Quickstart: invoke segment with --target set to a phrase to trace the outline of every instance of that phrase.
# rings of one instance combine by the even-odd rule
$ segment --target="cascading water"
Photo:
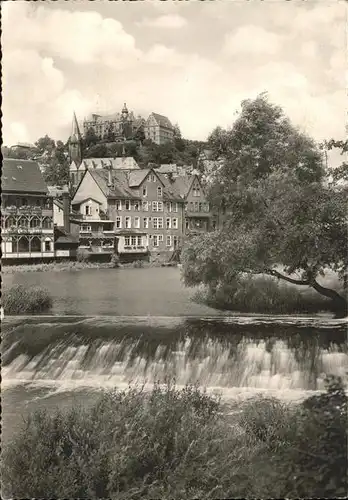
[[[5,329],[3,348],[3,388],[24,383],[51,384],[57,387],[118,387],[132,383],[163,381],[174,378],[179,386],[189,383],[197,383],[209,388],[218,388],[227,395],[232,389],[285,391],[298,390],[322,390],[325,373],[345,377],[348,365],[344,323],[336,322],[321,325],[291,320],[271,320],[248,318],[244,322],[236,317],[233,321],[214,321],[155,318],[142,319],[97,318],[46,322],[35,320],[10,322]]]

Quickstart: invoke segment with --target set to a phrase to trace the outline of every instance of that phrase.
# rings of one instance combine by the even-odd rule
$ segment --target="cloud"
[[[152,111],[167,115],[173,123],[178,122],[185,137],[204,140],[216,125],[231,126],[241,100],[254,97],[262,91],[268,91],[271,101],[282,106],[294,123],[316,138],[343,137],[345,118],[344,71],[346,67],[344,33],[345,25],[341,6],[287,2],[272,2],[252,5],[244,2],[215,2],[210,8],[207,2],[155,2],[152,8],[130,14],[116,2],[113,9],[104,7],[97,2],[43,2],[39,4],[30,2],[7,2],[2,6],[3,22],[2,44],[3,48],[3,131],[5,144],[20,140],[33,142],[46,133],[57,139],[67,140],[70,130],[73,109],[80,120],[96,109],[96,95],[103,106],[102,113],[114,112],[120,109],[125,101],[130,109],[145,116]],[[167,23],[167,29],[138,29],[135,21],[146,15],[151,27]],[[189,28],[179,32],[173,28],[183,24],[182,18]],[[212,19],[213,9],[219,14]]]
[[[187,25],[187,20],[183,17],[177,14],[171,14],[167,15],[163,15],[155,18],[146,18],[136,24],[140,26],[153,27],[157,28],[172,29],[178,29],[183,27]]]
[[[268,31],[256,25],[247,25],[239,28],[233,33],[229,33],[225,35],[224,49],[225,53],[233,55],[237,54],[239,55],[247,53],[249,54],[258,55],[264,54],[271,55],[276,54],[280,49],[282,41],[282,37],[274,33]]]

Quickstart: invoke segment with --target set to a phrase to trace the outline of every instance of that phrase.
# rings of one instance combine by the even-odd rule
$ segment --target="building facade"
[[[145,124],[144,129],[145,138],[151,140],[155,143],[159,145],[164,144],[168,142],[173,141],[174,137],[174,129],[169,119],[165,116],[161,115],[157,113],[151,113],[147,120]]]
[[[84,223],[88,223],[88,217],[100,219],[105,217],[105,221],[112,221],[116,242],[117,251],[121,254],[136,254],[172,252],[179,247],[182,241],[184,226],[184,200],[167,179],[152,169],[122,170],[105,169],[87,170],[75,193],[72,203],[73,207],[78,209],[84,218]]]
[[[122,111],[109,115],[92,114],[89,118],[84,120],[83,125],[83,132],[86,137],[88,130],[93,130],[95,134],[99,139],[103,139],[107,138],[111,141],[122,141],[134,137],[139,129],[144,127],[145,121],[141,116],[135,117],[133,112],[129,112],[125,102]]]
[[[184,234],[186,235],[210,231],[215,229],[217,225],[217,215],[212,212],[210,206],[204,187],[202,184],[198,175],[194,174],[195,175],[180,176],[176,177],[174,181],[176,188],[182,195],[185,201],[185,208],[184,215],[185,221]]]
[[[50,259],[54,257],[53,200],[49,193],[38,164],[32,160],[5,159],[3,160],[2,179],[2,214],[1,218],[2,238],[2,257],[3,261],[21,259]]]

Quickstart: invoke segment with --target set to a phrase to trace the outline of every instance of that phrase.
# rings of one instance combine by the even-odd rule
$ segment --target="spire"
[[[82,137],[80,132],[79,127],[76,116],[76,114],[74,111],[73,116],[72,129],[72,133],[70,138],[70,142],[76,142],[74,143],[81,141],[81,137]]]
[[[128,110],[125,102],[122,110],[122,116],[123,118],[127,118],[128,114]]]

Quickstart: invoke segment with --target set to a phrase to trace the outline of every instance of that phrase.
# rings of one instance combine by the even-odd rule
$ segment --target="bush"
[[[44,288],[37,286],[27,288],[22,285],[17,284],[2,292],[2,305],[5,314],[9,314],[40,313],[49,310],[52,305],[52,299],[48,291]]]
[[[227,286],[222,286],[213,291],[206,289],[201,289],[194,295],[193,300],[206,304],[217,309],[230,310],[241,312],[278,314],[301,313],[311,313],[331,310],[331,301],[314,292],[301,293],[297,288],[280,283],[273,278],[269,277],[261,277],[249,276],[238,280]]]
[[[76,256],[76,260],[79,262],[83,262],[85,263],[89,261],[90,259],[90,253],[87,251],[83,249],[78,249],[77,252]]]
[[[26,419],[25,426],[3,453],[2,468],[3,497],[75,497],[127,499],[138,498],[161,498],[165,500],[184,498],[289,498],[321,496],[333,498],[343,492],[345,482],[346,434],[343,415],[346,398],[340,384],[338,390],[342,408],[337,410],[337,397],[328,392],[320,399],[310,400],[299,406],[291,407],[271,398],[259,398],[237,406],[231,422],[222,411],[221,401],[192,386],[179,390],[169,383],[164,389],[157,385],[148,394],[141,388],[107,392],[89,411],[78,406],[64,413],[57,411],[51,415],[41,409]],[[320,463],[314,457],[320,456],[325,461]]]

